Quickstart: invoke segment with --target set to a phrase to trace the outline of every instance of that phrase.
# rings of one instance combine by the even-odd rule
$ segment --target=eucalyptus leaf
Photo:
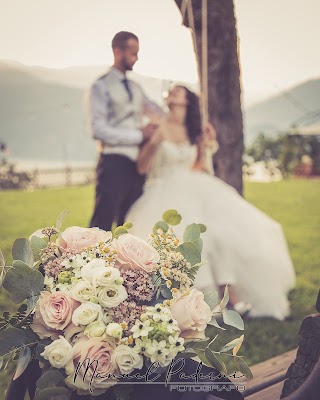
[[[15,373],[13,379],[13,381],[20,377],[27,367],[31,359],[31,351],[29,347],[24,347],[20,352]]]
[[[192,266],[201,262],[201,254],[198,248],[194,243],[190,242],[185,242],[177,247],[176,250],[177,252],[181,252],[182,254],[185,258],[191,265]]]
[[[224,295],[222,301],[221,299],[220,307],[222,311],[225,308],[229,301],[229,294],[228,287],[226,284],[224,291]]]
[[[219,296],[218,291],[211,291],[209,292],[205,292],[204,295],[204,299],[205,301],[209,306],[211,310],[211,311],[218,305],[219,301]]]
[[[220,326],[217,321],[216,318],[213,317],[211,320],[211,321],[208,322],[208,325],[211,325],[217,328],[222,330],[226,330],[226,329]]]
[[[32,236],[30,240],[32,250],[34,258],[34,261],[39,261],[40,257],[39,255],[40,251],[44,249],[47,245],[48,244],[48,240],[41,238],[37,236]]]
[[[39,389],[43,389],[48,388],[48,387],[53,385],[57,385],[62,382],[64,382],[64,378],[61,372],[57,369],[53,369],[51,370],[45,371],[38,380],[37,379],[36,385]]]
[[[180,214],[175,210],[174,209],[170,209],[165,212],[162,217],[164,222],[165,221],[168,224],[173,226],[177,225],[181,222],[182,218]]]
[[[30,243],[28,239],[24,238],[19,238],[21,239],[16,239],[13,245],[12,252],[13,260],[20,260],[30,267],[32,267],[34,262],[33,252]]]
[[[244,322],[242,318],[236,311],[232,310],[225,310],[223,311],[222,312],[223,322],[227,325],[232,326],[240,330],[244,330]]]
[[[4,362],[3,357],[0,357],[0,371],[2,369],[3,363]]]
[[[245,375],[248,379],[252,379],[253,377],[253,375],[249,367],[245,361],[240,357],[235,357],[235,362],[236,366],[241,373]]]
[[[197,353],[196,352],[192,352],[185,351],[183,352],[179,352],[177,356],[177,358],[185,358],[185,359],[189,358],[193,358],[197,356]]]
[[[199,239],[201,233],[200,228],[198,224],[193,223],[193,224],[187,226],[184,233],[183,238],[184,242],[193,242]]]
[[[66,209],[62,211],[57,219],[56,223],[56,227],[59,231],[61,229],[64,218],[69,214],[69,211]]]
[[[162,221],[158,221],[154,226],[153,231],[154,234],[156,234],[158,229],[163,229],[161,230],[165,233],[168,231],[169,227],[169,226],[166,222]]]
[[[162,286],[160,291],[162,296],[166,299],[172,299],[172,295],[171,290],[166,286],[164,285]]]
[[[29,335],[27,331],[25,330],[13,327],[10,327],[0,332],[0,357],[8,354],[16,348],[19,348],[34,343],[38,339],[36,335]]]
[[[230,350],[235,348],[243,343],[244,335],[242,335],[242,336],[233,340],[229,342],[220,349],[219,352],[228,352]]]
[[[213,368],[215,368],[220,372],[226,375],[227,375],[227,370],[225,365],[218,355],[213,353],[211,349],[207,347],[205,350],[205,356],[208,360],[210,364]]]
[[[201,254],[203,247],[203,240],[200,238],[194,241],[194,243],[198,248]]]
[[[198,224],[199,228],[200,228],[200,232],[202,233],[206,232],[207,228],[204,224]]]
[[[42,390],[38,392],[37,396],[39,400],[56,400],[58,396],[66,395],[69,393],[69,389],[65,387],[47,387],[49,388],[42,389]]]
[[[31,269],[28,265],[23,262],[19,260],[13,261],[13,266],[7,273],[3,283],[3,287],[8,291],[12,300],[17,304],[21,303],[26,299],[35,296],[39,295],[44,288],[44,277],[39,271]]]

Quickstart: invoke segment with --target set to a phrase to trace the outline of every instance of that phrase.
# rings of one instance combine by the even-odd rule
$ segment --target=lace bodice
[[[197,155],[197,149],[196,145],[192,145],[187,142],[177,143],[165,140],[160,145],[154,159],[152,167],[148,176],[149,179],[164,177],[165,176],[180,169],[187,170],[191,169],[196,159]]]

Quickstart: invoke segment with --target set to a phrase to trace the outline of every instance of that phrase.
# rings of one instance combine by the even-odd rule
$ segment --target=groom
[[[159,106],[146,97],[141,87],[135,82],[127,79],[126,72],[131,70],[138,59],[139,45],[138,37],[131,32],[121,31],[116,34],[112,41],[112,48],[114,56],[114,63],[109,72],[95,81],[91,87],[90,100],[90,122],[93,138],[101,144],[101,150],[96,172],[96,191],[94,212],[90,223],[90,227],[98,227],[105,230],[111,230],[112,224],[120,225],[124,223],[125,216],[131,205],[139,198],[142,193],[145,177],[138,174],[136,167],[136,163],[139,151],[139,147],[144,141],[149,139],[157,127],[154,123],[142,127],[142,117],[145,115],[151,117],[160,116],[164,113]]]

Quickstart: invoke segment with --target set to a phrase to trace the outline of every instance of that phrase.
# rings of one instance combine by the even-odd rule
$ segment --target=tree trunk
[[[232,186],[241,194],[243,189],[242,176],[242,158],[244,146],[243,141],[243,124],[241,107],[240,70],[238,57],[237,34],[233,0],[207,0],[208,18],[208,107],[209,119],[216,129],[219,149],[213,157],[213,163],[216,177],[217,176]],[[190,0],[192,5],[195,26],[196,46],[199,57],[198,62],[201,72],[202,42],[201,37],[202,25],[201,12],[202,0]],[[190,22],[186,11],[183,25],[190,27]],[[182,0],[175,0],[176,5],[181,9]]]

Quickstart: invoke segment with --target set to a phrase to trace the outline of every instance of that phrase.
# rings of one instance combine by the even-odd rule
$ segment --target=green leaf
[[[235,357],[235,362],[236,366],[241,373],[245,375],[248,379],[252,379],[253,377],[253,375],[249,367],[245,361],[240,357]]]
[[[20,260],[30,267],[34,266],[33,265],[34,260],[33,253],[29,240],[25,238],[21,238],[16,240],[15,239],[12,250],[12,255],[14,260]]]
[[[27,367],[31,359],[31,351],[29,347],[24,347],[20,352],[17,364],[16,370],[14,375],[13,380],[15,380],[20,377]]]
[[[216,318],[213,317],[209,323],[208,321],[208,325],[211,325],[217,328],[222,330],[226,330],[226,329],[220,326],[217,321]]]
[[[229,295],[228,286],[226,285],[225,287],[223,299],[221,300],[220,307],[222,311],[225,308],[229,301]]]
[[[242,336],[231,341],[223,346],[219,351],[220,352],[227,352],[232,349],[233,349],[238,346],[242,344],[244,336],[242,334]]]
[[[209,292],[205,292],[204,295],[204,299],[205,301],[209,306],[211,310],[211,311],[218,305],[219,301],[219,296],[218,291],[211,291]]]
[[[57,400],[55,399],[59,396],[66,395],[69,393],[69,389],[65,387],[50,387],[43,389],[37,393],[37,398],[40,400]]]
[[[171,291],[167,286],[163,285],[161,288],[161,292],[160,290],[162,296],[166,299],[172,299],[172,295]]]
[[[169,226],[166,222],[162,221],[158,221],[154,226],[153,231],[154,234],[156,234],[158,229],[163,229],[161,230],[165,233],[168,231],[169,227]]]
[[[208,360],[210,364],[212,367],[217,369],[218,371],[227,375],[227,370],[225,365],[218,355],[214,354],[211,350],[211,349],[207,347],[205,350],[205,356]]]
[[[207,228],[204,224],[198,224],[199,228],[200,228],[200,232],[202,233],[206,232]]]
[[[120,226],[116,228],[114,232],[114,235],[112,235],[116,238],[117,238],[122,235],[125,234],[129,233],[128,232],[123,226]]]
[[[69,214],[69,211],[66,209],[62,211],[57,219],[56,223],[56,227],[59,231],[61,229],[64,218]]]
[[[203,247],[203,240],[200,238],[195,241],[194,242],[198,248],[201,254]]]
[[[39,361],[43,363],[47,363],[47,360],[44,359],[42,355],[41,357],[41,353],[43,353],[45,349],[45,347],[52,343],[52,340],[48,339],[42,339],[44,340],[39,340],[39,341],[36,348],[35,353],[35,358],[39,360]]]
[[[200,237],[200,232],[201,234],[200,228],[198,224],[193,223],[193,224],[187,226],[184,233],[183,238],[184,242],[193,242],[199,239]]]
[[[11,352],[15,348],[28,345],[37,341],[38,337],[34,334],[23,329],[12,327],[10,327],[0,332],[0,357],[5,355]]]
[[[192,358],[197,356],[197,353],[195,352],[189,351],[191,352],[187,351],[182,351],[184,352],[179,352],[177,356],[177,358],[183,358],[187,359],[188,358]]]
[[[226,324],[230,326],[232,326],[240,330],[244,330],[244,322],[242,318],[236,311],[232,310],[225,310],[222,312],[223,322]]]
[[[132,223],[128,221],[129,222],[125,222],[123,225],[124,228],[128,230],[128,229],[132,228],[133,224]]]
[[[54,385],[58,385],[60,383],[64,382],[64,378],[61,372],[57,369],[53,369],[51,370],[45,371],[38,380],[37,379],[36,386],[40,389],[44,389]]]
[[[31,244],[31,246],[34,258],[34,261],[38,261],[40,259],[39,255],[40,251],[44,249],[47,246],[48,242],[49,241],[43,238],[40,238],[36,236],[32,236],[30,240]]]
[[[165,212],[162,217],[164,222],[165,221],[168,224],[173,226],[177,225],[181,222],[182,218],[180,214],[175,210],[174,209],[170,209]]]
[[[185,242],[176,248],[176,251],[181,252],[182,254],[191,265],[192,266],[201,262],[201,254],[198,248],[194,243],[190,242]]]
[[[31,269],[30,267],[23,262],[18,260],[13,261],[13,266],[7,273],[3,283],[3,286],[10,294],[11,299],[17,304],[21,303],[26,299],[35,296],[39,295],[44,288],[44,277],[39,271]]]

